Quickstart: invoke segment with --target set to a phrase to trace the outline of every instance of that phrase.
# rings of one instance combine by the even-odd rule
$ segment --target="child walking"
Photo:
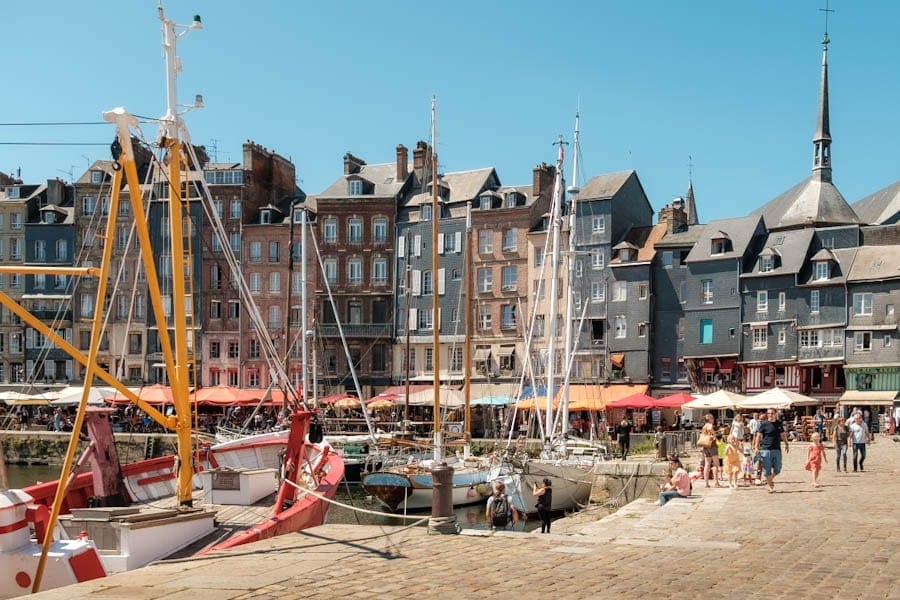
[[[753,481],[752,472],[752,461],[749,447],[745,447],[743,453],[743,458],[741,466],[744,484],[748,486],[752,485]]]
[[[730,435],[728,444],[724,450],[724,470],[728,477],[728,483],[730,488],[737,488],[741,469],[741,465],[743,457],[742,449],[739,440],[735,435]]]
[[[812,483],[813,487],[818,487],[818,477],[821,470],[823,461],[827,462],[824,445],[821,440],[820,433],[813,433],[811,436],[811,442],[808,451],[807,459],[805,465],[805,469],[812,472]]]

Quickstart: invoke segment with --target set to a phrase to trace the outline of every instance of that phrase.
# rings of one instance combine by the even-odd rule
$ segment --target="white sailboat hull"
[[[517,510],[527,513],[535,513],[535,500],[531,492],[535,485],[542,486],[545,478],[550,480],[553,488],[551,511],[562,511],[580,508],[588,503],[592,491],[594,478],[593,467],[591,463],[576,461],[560,461],[533,459],[525,462],[520,472],[510,473],[496,478],[506,483],[506,492],[509,496],[513,505]]]

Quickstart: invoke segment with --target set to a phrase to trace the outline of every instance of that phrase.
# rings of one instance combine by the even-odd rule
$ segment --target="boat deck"
[[[194,501],[192,509],[197,510],[207,510],[215,512],[215,529],[207,536],[169,555],[165,559],[178,559],[193,556],[233,535],[265,520],[271,515],[276,493],[271,494],[252,505],[228,505],[205,502],[205,495],[203,490],[194,490]],[[165,509],[170,510],[179,508],[176,495],[156,500],[147,510]]]

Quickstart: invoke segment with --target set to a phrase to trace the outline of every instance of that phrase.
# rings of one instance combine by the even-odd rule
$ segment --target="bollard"
[[[432,468],[432,511],[428,526],[428,531],[446,534],[459,533],[460,529],[453,511],[453,500],[452,496],[453,488],[453,477],[454,469],[444,461]]]

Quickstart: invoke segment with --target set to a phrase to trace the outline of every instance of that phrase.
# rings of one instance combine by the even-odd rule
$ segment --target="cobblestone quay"
[[[362,599],[436,598],[455,599],[642,598],[900,598],[900,509],[898,472],[900,444],[882,435],[869,449],[865,473],[836,473],[831,448],[817,489],[803,468],[807,444],[792,444],[773,495],[762,488],[694,488],[695,498],[672,501],[660,508],[641,498],[602,520],[564,519],[555,521],[552,534],[465,532],[461,535],[428,534],[423,528],[329,525],[243,547],[219,555],[155,564],[144,569],[39,594],[34,598],[68,600],[81,598],[194,600],[343,598]]]

